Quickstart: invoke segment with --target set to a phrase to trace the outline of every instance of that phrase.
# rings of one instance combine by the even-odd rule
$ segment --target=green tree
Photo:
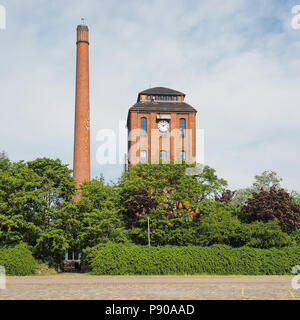
[[[4,171],[0,170],[0,240],[6,243],[11,243],[23,241],[30,245],[34,245],[39,233],[45,222],[47,214],[47,204],[43,199],[43,192],[41,189],[41,178],[23,162],[12,163],[9,170]]]
[[[256,221],[251,223],[241,223],[234,211],[227,205],[212,201],[206,201],[201,202],[201,211],[203,214],[199,221],[199,227],[197,227],[197,236],[198,242],[194,243],[203,246],[208,246],[216,244],[225,244],[234,247],[238,247],[247,246],[259,248],[284,247],[292,244],[292,239],[288,234],[282,231],[276,219],[265,223],[260,221]]]
[[[68,169],[68,165],[63,164],[59,158],[55,160],[46,158],[38,158],[37,160],[31,161],[27,163],[29,169],[31,169],[41,178],[41,182],[40,187],[44,193],[44,199],[47,201],[49,208],[54,206],[63,201],[70,201],[75,193],[75,181],[72,175],[72,170]]]
[[[3,157],[0,163],[0,242],[8,244],[12,244],[24,242],[31,246],[34,253],[38,258],[42,258],[50,263],[58,263],[58,256],[61,256],[66,246],[66,242],[63,229],[56,228],[58,224],[57,217],[57,209],[63,201],[71,201],[74,190],[75,183],[67,166],[62,164],[60,160],[40,159],[26,163],[22,162],[11,163],[7,158]]]
[[[291,237],[293,241],[294,241],[297,246],[300,246],[300,229],[299,227],[294,231],[292,232]]]
[[[278,219],[280,225],[282,230],[289,233],[296,229],[299,225],[300,220],[300,205],[295,203],[293,199],[290,194],[283,189],[278,189],[274,186],[268,191],[262,190],[258,193],[253,194],[252,198],[248,199],[246,206],[243,207],[242,212],[243,215],[241,217],[244,221],[248,222],[257,221],[267,222],[271,220]]]
[[[144,244],[147,238],[147,217],[150,216],[151,242],[155,245],[169,244],[179,240],[178,235],[182,234],[180,228],[187,230],[190,228],[190,223],[199,212],[199,204],[205,199],[212,199],[221,195],[227,185],[226,181],[217,177],[214,170],[206,166],[197,176],[187,175],[187,169],[195,167],[197,165],[181,164],[141,164],[134,166],[130,166],[128,172],[124,173],[118,184],[119,203],[127,228],[132,228],[131,237],[135,242]],[[182,243],[186,243],[193,235],[190,231],[189,234]]]
[[[300,204],[300,193],[296,191],[291,191],[291,193],[290,193],[295,203]]]
[[[273,220],[265,223],[260,221],[256,221],[252,223],[248,224],[241,224],[240,226],[236,231],[236,235],[235,244],[239,244],[236,246],[241,246],[245,245],[251,247],[266,249],[274,247],[278,248],[287,246],[292,245],[292,240],[290,236],[286,233],[282,231],[279,225],[277,220]],[[234,243],[230,244],[235,247]]]
[[[208,200],[204,200],[200,205],[200,210],[202,215],[199,221],[199,227],[197,228],[197,232],[198,244],[205,246],[209,246],[215,244],[221,244],[232,245],[234,242],[236,246],[240,246],[240,243],[235,243],[237,229],[241,227],[241,223],[237,217],[232,214],[232,208],[231,208],[225,204],[219,202]]]
[[[71,201],[63,203],[57,213],[56,220],[56,227],[64,231],[68,243],[71,249],[77,251],[81,251],[88,247],[92,247],[100,243],[113,242],[127,242],[127,232],[117,205],[117,192],[114,186],[106,185],[103,177],[98,178],[84,183],[81,187],[81,191],[82,197],[77,202]]]
[[[0,170],[7,171],[8,171],[11,165],[11,162],[5,152],[3,151],[4,152],[0,152]]]
[[[269,191],[272,186],[277,186],[275,187],[280,188],[280,184],[282,180],[283,179],[279,177],[276,172],[272,171],[264,171],[261,175],[257,175],[253,178],[256,178],[251,187],[246,188],[237,190],[235,193],[231,202],[231,205],[237,207],[245,205],[248,199],[251,198],[254,193],[258,193],[262,190],[267,191]]]
[[[43,261],[46,261],[51,267],[55,267],[56,270],[59,270],[59,267],[64,257],[65,253],[69,246],[64,235],[64,231],[53,227],[42,231],[41,231],[35,245],[33,249],[33,253],[35,257]]]

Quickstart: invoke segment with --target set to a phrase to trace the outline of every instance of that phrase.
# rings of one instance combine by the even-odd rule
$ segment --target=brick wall
[[[128,124],[128,131],[131,132],[131,141],[128,142],[129,160],[130,165],[139,162],[141,150],[147,150],[147,156],[152,162],[160,160],[160,151],[163,150],[167,151],[167,160],[177,160],[180,156],[181,151],[186,151],[186,160],[193,161],[194,163],[196,156],[196,125],[195,121],[196,117],[196,113],[186,112],[188,113],[179,113],[173,112],[169,113],[163,112],[143,112],[131,111],[129,115]],[[171,115],[169,132],[165,136],[161,136],[157,127],[157,114],[166,114]],[[141,136],[139,131],[141,128],[141,118],[147,118],[147,136]],[[182,118],[186,120],[186,133],[185,137],[180,135],[180,119]]]

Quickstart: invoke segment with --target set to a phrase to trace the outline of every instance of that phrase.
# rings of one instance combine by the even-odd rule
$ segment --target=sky
[[[116,180],[122,173],[123,165],[100,165],[96,159],[97,150],[101,144],[96,138],[99,130],[112,129],[118,132],[119,122],[126,121],[128,110],[136,101],[139,92],[150,87],[164,86],[186,93],[186,102],[198,109],[197,120],[198,128],[205,131],[204,146],[205,164],[215,169],[218,176],[227,180],[231,189],[243,188],[252,184],[255,175],[267,170],[276,171],[283,180],[283,187],[300,191],[300,172],[299,168],[300,148],[299,140],[300,132],[300,29],[292,29],[292,8],[300,1],[262,0],[125,0],[0,0],[0,4],[6,8],[6,29],[0,31],[0,150],[4,150],[13,161],[23,160],[28,161],[39,157],[60,158],[72,168],[74,121],[76,49],[76,28],[83,16],[90,30],[91,160],[93,178],[103,174],[107,180]]]

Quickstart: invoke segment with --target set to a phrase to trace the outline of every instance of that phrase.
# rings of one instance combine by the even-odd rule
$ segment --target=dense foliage
[[[77,252],[94,252],[98,245],[103,247],[107,244],[146,245],[150,237],[151,247],[166,246],[184,247],[189,246],[207,247],[217,245],[225,245],[235,248],[247,247],[261,249],[292,247],[300,245],[299,217],[300,213],[299,194],[294,191],[290,194],[279,186],[280,178],[273,172],[266,172],[256,177],[252,187],[243,190],[231,191],[227,189],[227,182],[217,176],[215,170],[207,166],[201,167],[189,164],[142,164],[130,167],[115,184],[106,184],[103,177],[84,183],[81,187],[81,199],[74,202],[75,184],[71,170],[59,160],[45,159],[38,159],[28,162],[11,162],[4,153],[0,153],[0,245],[12,246],[25,242],[36,259],[58,269],[64,259],[66,250]]]
[[[253,194],[252,198],[250,198],[245,206],[244,206],[242,211],[246,221],[252,221],[259,220],[265,222],[271,220],[278,219],[280,225],[283,231],[290,232],[294,231],[299,225],[300,211],[300,205],[294,202],[292,197],[283,189],[278,189],[274,186],[268,191],[261,190],[263,191]]]
[[[39,159],[26,163],[22,162],[11,163],[3,153],[0,158],[0,243],[15,245],[20,242],[24,242],[31,246],[33,253],[40,258],[58,261],[57,256],[57,250],[63,251],[67,246],[66,240],[61,232],[55,228],[57,205],[64,201],[72,201],[75,189],[75,184],[74,180],[71,176],[71,170],[59,160]]]
[[[147,219],[149,216],[151,223],[151,237],[154,245],[176,244],[185,245],[192,242],[195,237],[195,230],[191,229],[193,222],[197,220],[201,214],[199,206],[204,199],[212,199],[221,195],[227,185],[226,181],[217,177],[214,170],[207,166],[196,176],[186,174],[186,169],[194,166],[193,165],[183,164],[174,164],[172,163],[167,165],[163,164],[142,164],[130,167],[128,172],[123,175],[118,184],[119,200],[119,206],[125,222],[128,229],[131,229],[131,238],[135,243],[145,244],[147,241]]]
[[[293,266],[299,264],[300,247],[287,248],[279,249],[275,248],[269,249],[258,249],[246,247],[232,249],[230,246],[216,245],[209,247],[183,247],[169,246],[149,248],[145,246],[138,246],[134,245],[128,246],[120,244],[110,244],[112,245],[100,246],[89,251],[86,259],[89,264],[93,274],[100,275],[194,275],[198,274],[229,275],[235,274],[240,275],[278,275],[291,274],[291,270]]]
[[[87,247],[92,247],[100,243],[104,243],[111,241],[118,243],[127,241],[127,231],[118,209],[117,205],[118,201],[118,195],[115,186],[105,185],[103,177],[87,182],[82,186],[82,196],[80,200],[76,202],[72,201],[63,203],[58,210],[56,218],[57,228],[64,231],[67,240],[71,249],[80,251]]]
[[[27,246],[23,242],[15,246],[0,246],[0,265],[5,267],[6,275],[23,276],[30,275],[34,273],[37,263],[33,257],[31,252]]]
[[[263,190],[264,191],[269,191],[271,187],[276,186],[276,188],[280,188],[280,184],[282,180],[277,174],[276,172],[272,171],[264,171],[261,175],[257,175],[254,177],[254,181],[252,185],[252,186],[235,191],[232,197],[231,202],[232,205],[237,207],[244,206],[248,200],[252,197],[254,193],[258,193]]]

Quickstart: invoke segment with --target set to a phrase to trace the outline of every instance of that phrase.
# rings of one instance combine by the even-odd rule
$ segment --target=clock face
[[[163,121],[159,121],[158,124],[158,128],[162,134],[163,133],[164,133],[168,131],[169,129],[169,122],[165,120],[161,120]]]

